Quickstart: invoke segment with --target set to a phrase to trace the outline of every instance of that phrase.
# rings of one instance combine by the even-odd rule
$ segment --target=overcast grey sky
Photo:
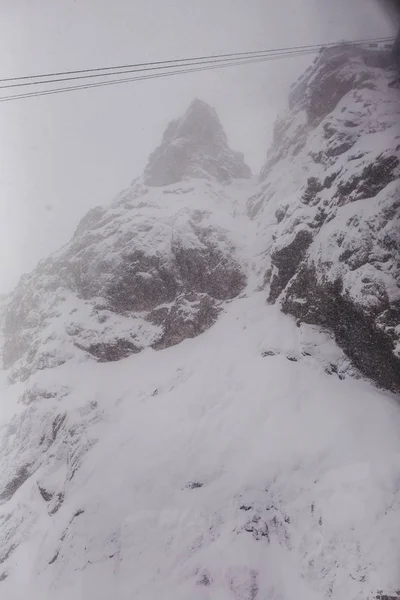
[[[260,168],[270,140],[273,123],[278,112],[284,109],[289,85],[314,57],[287,60],[136,83],[0,104],[0,191],[1,207],[0,240],[0,292],[7,291],[16,283],[22,272],[32,269],[38,260],[68,241],[79,218],[92,206],[108,202],[142,172],[149,154],[156,147],[169,120],[180,115],[196,95],[216,108],[225,127],[232,147],[245,153],[246,159],[255,172]],[[0,45],[0,77],[20,76],[40,72],[66,70],[228,52],[234,52],[391,34],[390,25],[376,9],[374,0],[1,0]]]

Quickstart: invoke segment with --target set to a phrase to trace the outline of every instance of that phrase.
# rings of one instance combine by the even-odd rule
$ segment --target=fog
[[[225,127],[232,147],[241,150],[255,173],[259,170],[270,142],[274,119],[285,107],[289,85],[312,60],[311,56],[90,90],[4,103],[0,106],[1,165],[0,292],[7,292],[15,285],[21,274],[33,268],[37,261],[67,242],[81,216],[92,206],[108,202],[142,172],[149,154],[158,143],[167,123],[183,112],[193,97],[198,96],[216,108]],[[372,0],[204,0],[55,0],[2,0],[2,19],[0,25],[1,77],[177,58],[206,54],[244,51],[392,34],[391,26]]]

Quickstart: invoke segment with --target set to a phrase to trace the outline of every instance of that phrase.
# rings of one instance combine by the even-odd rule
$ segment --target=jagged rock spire
[[[250,168],[245,164],[243,154],[234,151],[229,148],[226,134],[214,109],[199,99],[195,99],[190,105],[183,117],[170,122],[164,134],[161,145],[150,155],[148,164],[144,173],[145,184],[152,186],[161,186],[173,184],[185,178],[214,178],[223,183],[229,183],[232,179],[241,178],[247,178],[251,176]]]

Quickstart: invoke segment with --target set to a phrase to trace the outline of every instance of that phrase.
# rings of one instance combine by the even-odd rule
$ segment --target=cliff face
[[[310,69],[292,89],[289,112],[276,125],[274,142],[261,175],[260,192],[249,203],[250,214],[258,223],[260,237],[269,254],[267,276],[270,280],[269,301],[279,303],[284,311],[297,317],[300,321],[320,325],[333,331],[336,339],[360,371],[384,387],[400,390],[400,96],[394,84],[396,75],[389,53],[344,46],[323,51]]]

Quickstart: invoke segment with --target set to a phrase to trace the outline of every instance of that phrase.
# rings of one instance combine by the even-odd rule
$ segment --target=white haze
[[[32,269],[37,261],[67,241],[80,217],[92,206],[106,203],[142,171],[148,155],[157,144],[168,121],[183,112],[195,95],[215,106],[228,133],[231,145],[245,153],[246,159],[256,173],[260,167],[270,140],[275,117],[285,106],[289,85],[310,62],[310,57],[294,59],[53,96],[0,104],[1,169],[0,174],[1,222],[0,235],[0,293],[9,291],[23,272]],[[0,28],[1,78],[41,72],[73,69],[228,52],[233,52],[391,34],[391,28],[372,0],[254,0],[249,3],[241,0],[116,0],[3,0]]]

